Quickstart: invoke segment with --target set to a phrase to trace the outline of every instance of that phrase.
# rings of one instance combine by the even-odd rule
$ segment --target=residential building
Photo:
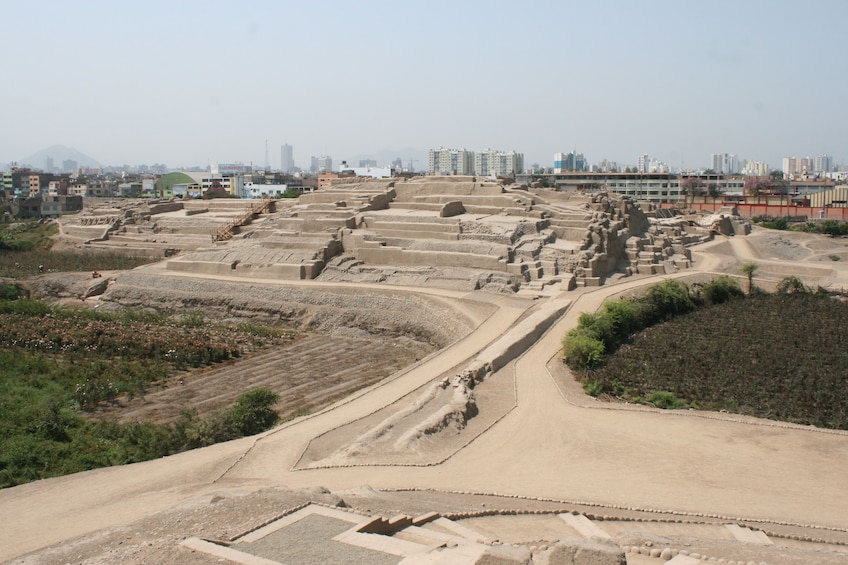
[[[243,197],[248,199],[267,198],[278,198],[283,196],[287,192],[288,188],[286,184],[254,184],[253,182],[249,182],[244,185],[244,190]]]
[[[637,162],[637,172],[641,173],[645,173],[649,172],[649,157],[647,154],[643,154],[638,157]]]
[[[743,175],[750,176],[766,176],[770,173],[770,168],[768,164],[764,162],[756,161],[747,161],[741,171]]]
[[[83,204],[83,199],[79,196],[49,196],[35,195],[37,196],[19,197],[8,199],[9,209],[13,217],[20,218],[35,218],[58,217],[67,212],[74,212],[82,210]]]
[[[832,171],[832,157],[828,155],[824,154],[815,158],[814,171],[817,175],[818,174],[828,173]]]
[[[512,151],[505,152],[496,150],[487,149],[483,151],[474,153],[474,174],[478,176],[490,177],[507,176],[518,173],[523,172],[523,154]]]
[[[813,158],[809,157],[798,158],[794,157],[784,157],[782,169],[785,178],[789,179],[792,178],[813,175],[816,170],[816,162]]]
[[[710,167],[716,174],[737,174],[739,167],[737,156],[733,154],[722,153],[720,154],[711,154],[711,163]]]
[[[796,157],[784,157],[782,160],[782,167],[781,169],[784,175],[784,178],[790,178],[795,174],[796,170]]]
[[[428,173],[432,175],[470,175],[474,174],[474,153],[464,149],[460,150],[456,149],[439,148],[437,149],[430,149],[428,153]]]

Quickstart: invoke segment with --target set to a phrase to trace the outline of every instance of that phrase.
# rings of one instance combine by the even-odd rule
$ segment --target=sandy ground
[[[246,510],[233,503],[231,528],[208,502],[213,493],[237,493],[259,505],[257,493],[287,492],[287,501],[303,498],[301,490],[322,486],[336,493],[373,492],[412,489],[427,492],[426,499],[407,502],[429,508],[462,505],[455,492],[559,501],[564,504],[718,517],[731,521],[756,520],[783,527],[840,533],[848,532],[848,434],[722,414],[608,405],[585,396],[559,362],[559,340],[583,312],[596,310],[605,299],[658,280],[644,278],[566,294],[574,304],[546,335],[491,382],[514,390],[514,407],[499,407],[502,417],[485,429],[443,436],[437,450],[452,453],[443,463],[411,466],[397,455],[381,464],[310,469],[296,465],[317,438],[334,433],[333,443],[343,445],[357,435],[355,423],[405,398],[442,375],[455,371],[522,317],[534,301],[504,297],[493,302],[499,308],[461,340],[408,369],[317,414],[290,422],[264,434],[135,465],[103,469],[34,483],[0,491],[0,560],[37,552],[13,562],[154,562],[173,551],[172,545],[158,549],[148,539],[171,540],[195,534],[204,520],[228,532],[250,521]],[[759,263],[757,284],[768,285],[792,272],[810,285],[839,286],[848,281],[848,262],[819,258],[846,252],[842,241],[757,230],[750,237],[717,239],[694,250],[694,268],[672,276],[688,277],[710,272],[739,275],[739,264],[752,259]],[[174,522],[175,510],[200,499],[206,513]],[[380,495],[360,497],[372,511],[394,510]],[[138,550],[131,559],[115,548],[120,531],[127,536],[127,546]],[[145,537],[139,523],[159,533]]]

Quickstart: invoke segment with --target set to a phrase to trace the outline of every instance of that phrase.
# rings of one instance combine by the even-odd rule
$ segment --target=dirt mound
[[[284,323],[296,328],[329,333],[343,329],[360,330],[372,335],[409,338],[441,347],[466,334],[472,327],[472,322],[437,298],[379,290],[309,286],[293,286],[177,277],[133,271],[121,274],[103,295],[101,307],[153,308],[158,311],[171,312],[202,311],[208,316],[214,315],[224,319]]]

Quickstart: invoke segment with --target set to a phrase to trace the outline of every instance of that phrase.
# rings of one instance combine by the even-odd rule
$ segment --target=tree
[[[716,200],[721,194],[720,187],[716,184],[710,184],[707,187],[707,191],[708,195],[712,198],[714,205]]]
[[[692,202],[694,203],[694,196],[698,195],[703,193],[706,187],[706,183],[699,177],[686,177],[680,184],[680,190],[685,196],[685,203],[691,197]]]
[[[743,264],[740,268],[741,272],[747,276],[748,280],[748,291],[749,297],[752,293],[753,289],[753,280],[754,274],[759,267],[758,263],[750,261]]]
[[[788,193],[789,185],[788,181],[784,177],[783,171],[778,170],[772,170],[769,175],[771,182],[771,193],[780,195],[781,199],[781,207],[783,204],[784,196]]]
[[[771,192],[773,186],[771,177],[763,176],[748,176],[745,181],[744,186],[744,191],[745,195],[758,197],[766,193]]]

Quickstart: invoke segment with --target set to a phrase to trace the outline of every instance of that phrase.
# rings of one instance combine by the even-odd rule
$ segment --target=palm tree
[[[753,278],[755,273],[759,266],[756,262],[750,261],[743,264],[740,268],[741,272],[747,276],[748,280],[748,293],[749,297],[752,293],[753,287]]]

